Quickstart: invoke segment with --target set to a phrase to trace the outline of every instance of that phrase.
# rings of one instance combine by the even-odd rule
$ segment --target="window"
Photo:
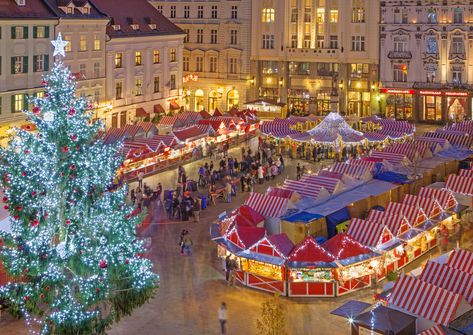
[[[263,8],[262,11],[262,21],[263,23],[267,23],[274,22],[275,18],[275,12],[274,8]]]
[[[184,6],[184,18],[189,18],[190,14],[190,6]]]
[[[25,94],[16,94],[12,96],[12,113],[16,113],[21,112],[25,109],[26,104],[26,100],[27,98]]]
[[[122,66],[122,53],[116,53],[115,56],[115,68],[121,68]]]
[[[233,19],[237,19],[238,17],[238,6],[231,6],[231,18]]]
[[[203,43],[203,29],[197,29],[197,36],[196,43]]]
[[[156,6],[157,11],[162,14],[163,10],[163,6],[161,5],[157,5],[159,6]]]
[[[73,8],[70,6],[69,5],[66,9],[66,13],[69,14],[73,14]]]
[[[338,47],[338,36],[334,35],[331,35],[330,38],[330,49],[337,49]]]
[[[172,90],[176,89],[176,76],[175,74],[171,74],[170,77],[170,89]]]
[[[188,29],[184,29],[185,34],[186,34],[184,38],[184,43],[189,43],[189,38],[190,30]]]
[[[428,24],[437,24],[438,20],[437,19],[437,14],[435,9],[432,8],[428,10],[427,18]]]
[[[402,37],[396,36],[398,37],[394,37],[394,51],[399,52],[404,52],[408,51],[407,41]]]
[[[101,50],[101,43],[100,36],[98,35],[94,35],[94,40],[93,49],[94,51],[98,51]]]
[[[217,73],[217,57],[215,56],[211,56],[209,59],[209,72],[215,73],[216,71]]]
[[[407,64],[394,64],[393,67],[393,81],[398,82],[407,82],[407,77],[408,71]]]
[[[325,41],[324,36],[322,36],[318,35],[317,38],[317,48],[324,48],[324,43]]]
[[[203,57],[201,56],[197,56],[196,59],[196,72],[203,72]]]
[[[369,73],[369,65],[367,64],[357,63],[359,64],[351,64],[351,77],[354,78],[358,78],[367,77]]]
[[[309,23],[307,22],[311,22],[311,9],[310,7],[306,7],[304,10],[304,22]]]
[[[352,9],[352,22],[355,23],[364,23],[365,21],[365,9],[363,8],[356,7]]]
[[[298,19],[298,8],[291,8],[291,21],[292,23],[296,23]]]
[[[455,84],[461,84],[462,82],[462,71],[457,69],[453,69],[452,74],[452,82]]]
[[[94,64],[94,78],[99,78],[100,76],[100,63],[96,62]]]
[[[154,82],[153,80],[154,86],[154,93],[156,93],[160,92],[160,78],[161,77],[158,76],[154,77]]]
[[[212,44],[216,44],[217,42],[217,30],[213,30],[215,29],[211,30],[210,39],[210,43]]]
[[[230,44],[232,45],[236,45],[237,43],[237,37],[238,31],[236,30],[231,30],[230,33]]]
[[[176,6],[170,6],[170,18],[176,18]]]
[[[28,37],[28,27],[26,26],[15,26],[11,27],[11,38],[14,39],[27,39]]]
[[[94,101],[95,103],[99,103],[100,101],[100,90],[95,90],[94,93]]]
[[[170,62],[176,62],[176,50],[175,48],[171,48],[170,51]]]
[[[297,34],[295,33],[293,33],[291,37],[291,48],[297,48]]]
[[[203,7],[204,9],[203,5],[199,5],[198,7],[197,14],[197,18],[201,18],[199,19],[203,18],[204,14],[203,16]]]
[[[262,48],[265,49],[274,49],[274,35],[263,34],[262,37]]]
[[[160,54],[158,49],[154,49],[153,52],[153,63],[155,64],[159,64],[160,62]]]
[[[36,98],[42,98],[40,99],[44,98],[44,93],[43,91],[39,91],[35,93]]]
[[[86,64],[80,64],[79,67],[79,71],[81,78],[81,79],[85,79],[86,77]]]
[[[297,62],[290,62],[289,65],[289,71],[290,75],[309,75],[310,73],[310,65],[309,63]]]
[[[26,56],[19,56],[15,57],[12,57],[11,60],[12,65],[11,74],[16,74],[27,73],[28,71],[28,57]]]
[[[236,74],[237,72],[237,58],[232,58],[234,57],[230,58],[229,63],[230,67],[229,65],[229,73],[232,74]]]
[[[35,55],[37,56],[33,56],[33,71],[36,72],[41,72],[48,71],[49,69],[49,55]]]
[[[136,89],[135,94],[137,96],[141,96],[142,94],[142,79],[138,78],[136,79],[135,80],[135,91]]]
[[[80,35],[79,44],[79,50],[82,51],[87,51],[87,39],[86,35]]]
[[[464,38],[459,36],[456,36],[452,38],[451,54],[452,53],[456,54],[460,54],[464,53]]]
[[[397,8],[394,11],[394,23],[399,24],[407,24],[408,22],[408,14],[406,9],[401,10]]]
[[[306,33],[304,34],[303,47],[306,48],[310,48],[311,46],[311,37],[310,33]],[[321,41],[322,42],[321,47],[323,47],[323,35]],[[320,36],[319,37],[320,39]]]
[[[438,53],[437,38],[434,36],[430,36],[426,37],[426,53],[429,54],[436,54]]]
[[[363,36],[352,36],[352,51],[364,51],[365,49],[365,37]]]
[[[36,26],[34,27],[33,28],[33,38],[49,38],[49,26]]]
[[[325,9],[323,8],[317,8],[317,23],[324,23],[325,21]]]
[[[218,7],[216,5],[212,5],[214,6],[211,6],[211,18],[213,19],[217,19],[218,15]]]
[[[135,65],[138,66],[142,65],[142,55],[141,51],[136,51],[135,54]]]
[[[463,10],[464,9],[459,8],[455,8],[453,14],[453,23],[456,24],[462,24],[464,23]]]
[[[330,13],[329,22],[332,23],[337,23],[338,21],[339,13],[337,9],[331,9],[329,15]]]
[[[274,74],[278,73],[278,63],[275,61],[262,61],[262,73],[265,74]]]
[[[189,71],[189,58],[188,56],[184,56],[183,59],[183,71]]]
[[[72,50],[72,40],[70,35],[65,35],[64,38],[65,41],[70,42],[65,45],[65,51],[67,52],[71,52]]]
[[[321,76],[332,76],[337,73],[338,73],[338,64],[336,63],[317,63],[317,74]]]
[[[121,82],[117,82],[115,86],[115,96],[116,100],[122,99],[122,97],[123,83]]]

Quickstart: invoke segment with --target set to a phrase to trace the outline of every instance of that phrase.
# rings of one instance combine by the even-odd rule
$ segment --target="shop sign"
[[[392,89],[384,88],[380,90],[381,93],[392,94],[414,94],[415,92],[414,90],[406,89]]]
[[[440,91],[429,91],[421,90],[420,89],[419,94],[424,95],[436,95],[434,96],[442,95],[442,92]]]
[[[468,92],[445,92],[445,95],[450,96],[464,97],[468,96]]]
[[[190,81],[197,82],[198,80],[198,75],[196,74],[189,74],[183,77],[183,83],[186,83]]]

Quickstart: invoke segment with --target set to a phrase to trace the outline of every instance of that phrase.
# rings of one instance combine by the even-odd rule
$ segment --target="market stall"
[[[257,100],[244,103],[244,108],[255,111],[259,118],[263,119],[286,118],[287,114],[287,108],[286,104],[277,102],[272,100],[264,99]]]
[[[239,253],[240,261],[240,268],[245,274],[245,282],[246,286],[266,291],[277,292],[285,296],[286,292],[286,272],[285,263],[294,245],[285,234],[275,234],[277,235],[265,236],[248,249]]]
[[[316,184],[312,184],[308,181],[303,181],[299,180],[299,181],[288,179],[286,179],[281,187],[285,190],[291,191],[297,193],[302,197],[306,197],[312,199],[316,201],[321,201],[330,197],[330,193],[324,188]]]
[[[445,189],[441,189],[429,187],[421,187],[418,194],[421,197],[433,199],[437,201],[443,211],[449,211],[457,206],[457,202],[452,192],[452,191]]]
[[[451,252],[451,253],[448,259],[448,261],[447,265],[456,269],[458,269],[466,272],[470,274],[473,274],[473,252],[463,249],[456,249]]]
[[[313,237],[308,236],[295,246],[289,256],[286,264],[288,273],[287,279],[288,283],[288,296],[297,297],[297,296],[310,297],[335,297],[336,291],[335,270],[337,267],[334,256],[328,252],[318,244]]]
[[[367,181],[372,179],[373,177],[372,173],[370,168],[356,165],[338,162],[333,165],[332,164],[331,171],[333,172],[340,173],[344,175],[347,175],[358,180],[363,181]]]
[[[472,178],[473,176],[473,169],[460,169],[458,174],[459,176],[468,177]]]
[[[374,252],[369,248],[357,242],[346,234],[342,233],[334,236],[321,245],[331,254],[334,255],[336,261],[339,266],[337,269],[335,278],[338,282],[337,286],[336,295],[339,296],[369,286],[373,277],[377,275],[377,273],[381,272],[384,266],[382,256]]]
[[[303,211],[297,213],[288,215],[281,218],[281,232],[286,234],[294,243],[298,243],[305,239],[306,236],[327,237],[327,226],[326,222],[325,217],[317,214],[313,214]]]
[[[411,206],[405,203],[390,202],[386,207],[385,211],[387,214],[400,215],[406,218],[409,223],[412,227],[416,227],[422,224],[427,221],[427,217],[425,213],[421,207],[415,206]]]
[[[264,194],[254,192],[246,199],[245,204],[264,217],[265,217],[265,227],[267,230],[268,234],[276,234],[280,232],[280,217],[283,216],[292,205],[287,198],[272,196]]]
[[[455,197],[458,202],[463,205],[472,207],[473,203],[473,177],[460,176],[452,174],[449,175],[445,184],[445,188],[455,193]]]

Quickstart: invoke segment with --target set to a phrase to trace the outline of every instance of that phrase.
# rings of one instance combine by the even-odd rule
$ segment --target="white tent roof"
[[[314,142],[333,142],[340,138],[343,142],[348,143],[356,143],[361,142],[364,138],[363,133],[359,132],[350,127],[341,115],[336,112],[331,112],[326,116],[322,122],[307,132],[311,135]]]

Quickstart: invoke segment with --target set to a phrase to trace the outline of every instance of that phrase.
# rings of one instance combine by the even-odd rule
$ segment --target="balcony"
[[[427,52],[423,53],[423,59],[426,59],[431,58],[437,60],[441,59],[440,58],[439,54],[437,51],[436,53],[430,52]]]
[[[457,51],[453,51],[449,53],[448,59],[451,60],[457,59],[462,60],[466,60],[466,55],[465,51],[461,51],[459,52]]]
[[[388,58],[393,59],[411,59],[412,57],[412,53],[409,51],[390,51],[388,54]]]

